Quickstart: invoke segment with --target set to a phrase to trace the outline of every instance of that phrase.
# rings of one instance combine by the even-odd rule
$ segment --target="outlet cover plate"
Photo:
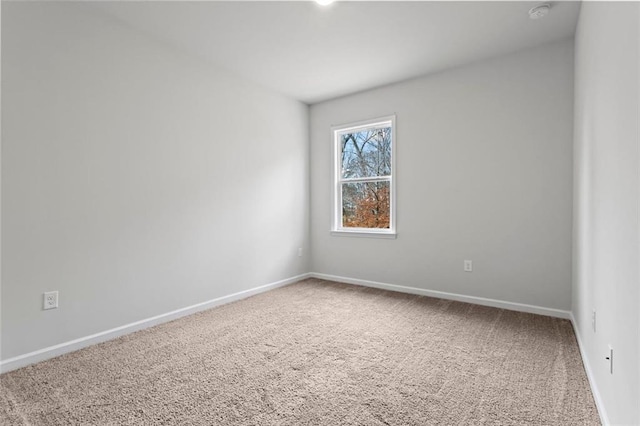
[[[58,291],[53,291],[51,292],[46,292],[44,293],[43,302],[43,309],[45,310],[54,309],[58,308]]]

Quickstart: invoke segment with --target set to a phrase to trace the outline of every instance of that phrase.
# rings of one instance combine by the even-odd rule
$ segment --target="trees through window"
[[[394,117],[388,117],[383,119],[334,128],[336,163],[336,180],[335,191],[336,205],[334,231],[354,231],[384,233],[394,233],[393,196],[393,167]]]

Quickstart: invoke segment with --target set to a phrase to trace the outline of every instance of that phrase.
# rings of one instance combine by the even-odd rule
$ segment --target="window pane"
[[[342,157],[341,174],[342,178],[356,178],[382,176],[391,176],[391,127],[384,128],[371,128],[352,133],[345,133],[340,136],[342,150],[341,151]]]
[[[390,187],[388,181],[376,181],[378,182],[354,183],[342,183],[342,223],[343,227],[371,228],[390,228]]]

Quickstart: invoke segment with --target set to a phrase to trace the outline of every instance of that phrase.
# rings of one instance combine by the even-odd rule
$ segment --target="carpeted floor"
[[[0,376],[0,425],[94,424],[105,425],[138,424],[231,425],[451,425],[487,424],[591,425],[600,423],[569,321],[480,306],[311,279],[148,329],[15,371]]]

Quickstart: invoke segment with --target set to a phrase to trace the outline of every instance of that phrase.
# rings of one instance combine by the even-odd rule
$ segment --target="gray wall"
[[[109,21],[80,11],[80,4],[25,4],[2,2],[2,34],[2,355],[4,359],[309,271],[307,256],[297,257],[298,247],[308,248],[308,106],[253,85]],[[60,290],[60,309],[42,311],[42,292]]]
[[[640,234],[640,166],[639,162],[640,78],[640,3],[583,2],[576,35],[575,71],[575,185],[573,310],[578,332],[585,350],[585,362],[590,368],[607,415],[611,424],[640,424],[640,297],[638,264],[640,253],[638,246]],[[608,363],[604,358],[611,343],[614,350],[614,375],[610,374]],[[593,308],[597,311],[596,332],[592,330],[591,317]]]
[[[571,39],[410,81],[311,106],[311,211],[312,271],[320,273],[566,310],[570,309],[571,271],[573,71],[573,45]],[[397,113],[397,240],[331,236],[332,145],[329,129],[333,125]],[[474,273],[463,273],[463,259],[474,260]]]

